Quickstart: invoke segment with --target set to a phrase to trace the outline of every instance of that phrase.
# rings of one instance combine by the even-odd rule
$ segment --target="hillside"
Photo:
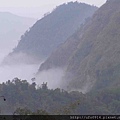
[[[32,26],[30,30],[25,33],[25,34],[21,36],[21,39],[16,47],[16,49],[15,47],[12,53],[11,53],[5,58],[4,63],[8,63],[9,65],[9,62],[18,63],[18,61],[20,62],[34,63],[39,62],[49,56],[53,50],[59,46],[62,43],[79,28],[82,23],[84,23],[85,19],[92,16],[95,11],[97,8],[98,7],[91,6],[83,3],[73,2],[68,2],[70,3],[59,5],[61,6],[56,7],[51,13],[45,14],[43,18],[39,20]],[[20,59],[20,58],[24,58],[24,60],[21,59],[21,62]],[[27,57],[22,57],[25,56]]]
[[[77,90],[85,92],[87,92],[91,90],[98,90],[115,86],[119,87],[120,83],[119,80],[120,74],[119,76],[120,66],[120,40],[119,42],[120,34],[120,5],[120,1],[116,0],[111,0],[106,2],[93,16],[91,20],[83,27],[82,36],[80,30],[77,34],[77,41],[79,41],[76,46],[76,49],[70,54],[72,55],[68,55],[67,62],[63,63],[66,65],[63,68],[65,67],[65,75],[63,79],[64,88],[65,88],[69,90]],[[58,64],[60,63],[49,59],[46,60],[50,62],[46,62],[42,64],[39,71],[41,70],[45,70],[49,66],[51,67],[49,68],[54,68],[54,62],[56,66],[55,67],[60,67],[62,66]],[[61,60],[63,55],[66,51],[63,53],[58,50],[60,52],[58,52],[54,54],[61,57]],[[71,46],[70,45],[65,43],[60,47],[63,48],[65,44],[66,48],[63,50],[67,50],[67,45]],[[58,58],[55,56],[53,56],[49,58]],[[71,39],[66,42],[71,43]],[[76,41],[76,38],[72,40]],[[49,63],[52,61],[52,64]],[[69,46],[68,49],[69,51]]]
[[[12,50],[13,46],[14,48],[16,44],[17,46],[18,41],[20,38],[21,34],[23,34],[27,29],[33,25],[36,20],[32,18],[27,18],[15,15],[11,13],[7,12],[0,12],[0,27],[1,25],[0,30],[0,48],[2,51],[3,53],[5,49],[6,50],[8,51]]]
[[[119,69],[120,71],[119,64],[120,64],[119,59],[120,42],[119,39],[120,26],[119,22],[120,16],[120,11],[119,4],[120,6],[120,1],[116,0],[112,1],[109,1],[99,9],[93,17],[89,26],[86,27],[89,28],[85,32],[84,36],[78,46],[78,49],[72,57],[67,68],[67,73],[66,77],[71,78],[69,85],[74,88],[79,89],[79,88],[83,89],[87,92],[91,89],[100,89],[112,86],[119,86],[120,82],[119,81]],[[73,76],[69,76],[70,73],[74,74]]]
[[[71,36],[62,44],[54,51],[52,53],[47,59],[44,63],[42,63],[40,67],[38,72],[51,69],[60,68],[65,68],[66,64],[67,66],[68,60],[69,60],[71,56],[77,48],[77,47],[79,43],[79,38],[82,37],[83,31],[84,31],[82,27],[80,29]]]

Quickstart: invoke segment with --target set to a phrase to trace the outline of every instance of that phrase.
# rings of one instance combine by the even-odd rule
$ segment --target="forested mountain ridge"
[[[92,89],[101,89],[114,86],[119,86],[120,84],[119,80],[120,62],[119,63],[120,55],[119,53],[120,49],[120,40],[119,42],[120,34],[119,36],[120,30],[120,11],[119,4],[120,6],[120,1],[116,0],[112,1],[107,1],[103,6],[96,11],[92,18],[87,24],[83,26],[83,33],[81,37],[81,32],[78,32],[77,36],[80,36],[77,38],[79,42],[75,50],[74,49],[72,53],[67,59],[68,61],[65,74],[66,74],[64,78],[65,84],[67,80],[67,84],[66,87],[70,90],[74,89],[86,92],[87,92]],[[50,68],[59,67],[59,65],[55,66],[54,63],[54,59],[49,60],[51,59],[47,59],[48,62],[43,63],[41,67],[40,66],[40,70],[44,70]],[[58,54],[56,51],[55,55],[57,54],[57,56],[62,56],[66,51],[61,55],[59,50]],[[55,56],[51,56],[50,58],[55,58]],[[59,62],[58,60],[55,64],[56,64],[60,63]],[[70,39],[66,42],[70,43]],[[60,47],[63,48],[64,44]],[[67,51],[67,48],[63,49]],[[52,60],[52,64],[48,63],[51,62]]]
[[[11,61],[16,59],[19,53],[21,55],[22,53],[29,56],[27,61],[29,62],[30,61],[30,57],[39,61],[42,59],[43,59],[50,55],[52,51],[56,48],[62,43],[79,28],[82,23],[84,23],[85,19],[92,16],[93,14],[97,9],[97,7],[88,5],[83,3],[73,2],[68,2],[70,3],[60,5],[50,13],[44,15],[44,17],[36,22],[30,29],[28,32],[27,30],[25,34],[21,36],[21,39],[18,44],[16,48],[14,48],[13,52],[9,54],[7,58],[3,61],[7,63],[9,63],[9,61],[11,58]],[[7,60],[8,57],[10,57],[10,59]],[[16,60],[17,62],[20,60]]]
[[[82,37],[83,31],[84,31],[81,25],[81,28],[71,36],[62,44],[54,51],[52,53],[47,59],[44,63],[42,63],[39,69],[38,73],[41,71],[52,69],[57,68],[63,68],[68,64],[68,60],[69,60],[71,56],[77,48],[77,47],[79,43],[79,38]]]
[[[90,25],[87,26],[88,28],[80,42],[78,46],[78,48],[73,56],[69,62],[69,64],[67,68],[67,73],[66,77],[70,73],[74,74],[75,75],[71,76],[70,86],[74,86],[75,88],[79,88],[86,89],[87,92],[91,89],[101,89],[112,86],[117,85],[118,87],[120,83],[119,80],[119,66],[120,62],[119,61],[120,57],[119,53],[120,47],[119,34],[120,30],[120,26],[119,22],[120,18],[120,11],[119,4],[120,6],[120,1],[116,0],[112,1],[107,1],[94,15],[91,21]]]

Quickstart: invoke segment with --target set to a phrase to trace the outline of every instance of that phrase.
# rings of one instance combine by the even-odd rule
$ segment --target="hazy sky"
[[[0,11],[6,11],[4,12],[8,11],[18,15],[30,17],[40,18],[43,14],[49,11],[50,11],[57,6],[63,3],[72,1],[76,1],[76,0],[0,0]],[[106,0],[78,0],[77,1],[87,3],[93,5],[100,6],[105,3]]]

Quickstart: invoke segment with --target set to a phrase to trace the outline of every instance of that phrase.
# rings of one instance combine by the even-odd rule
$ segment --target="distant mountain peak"
[[[67,4],[63,4],[57,7],[56,8],[56,9],[51,12],[53,13],[46,14],[43,18],[39,20],[31,27],[29,31],[26,31],[24,35],[21,36],[21,39],[18,44],[14,49],[12,53],[8,55],[12,55],[13,60],[14,59],[13,56],[17,54],[20,54],[21,56],[21,53],[25,54],[29,56],[27,61],[29,61],[31,55],[31,59],[35,58],[37,60],[33,62],[35,62],[42,61],[40,60],[45,60],[52,52],[54,50],[70,36],[80,27],[82,23],[84,23],[86,18],[89,17],[91,17],[96,10],[97,8],[89,5],[76,2],[71,2]],[[21,61],[22,63],[22,58]]]

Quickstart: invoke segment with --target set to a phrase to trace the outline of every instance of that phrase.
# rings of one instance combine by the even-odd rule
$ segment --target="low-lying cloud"
[[[11,53],[4,58],[1,64],[2,65],[13,65],[26,64],[38,64],[42,61],[39,60],[38,62],[37,58],[33,58],[35,57],[29,55],[25,53],[20,52],[18,53]]]
[[[4,66],[0,66],[0,83],[5,82],[8,80],[12,80],[13,78],[17,77],[23,80],[29,80],[27,81],[31,83],[32,82],[31,79],[32,78],[34,77],[36,72],[37,72],[39,64],[38,66],[37,64],[35,65],[36,64],[31,65],[27,65],[23,64],[25,65],[17,65],[7,66],[9,65]]]
[[[64,69],[60,68],[53,68],[55,69],[51,69],[42,71],[36,75],[36,83],[40,85],[44,82],[45,84],[47,82],[49,90],[50,89],[52,89],[61,88],[62,78],[64,75]]]

